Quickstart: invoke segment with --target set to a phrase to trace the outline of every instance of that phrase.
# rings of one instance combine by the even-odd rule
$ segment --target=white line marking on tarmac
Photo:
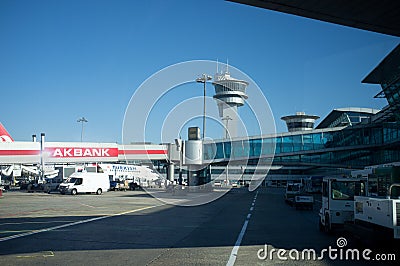
[[[250,211],[253,211],[254,209],[254,207],[252,207],[251,206]]]
[[[237,239],[235,245],[232,250],[228,261],[226,265],[229,266],[233,266],[236,260],[239,248],[244,235],[246,231],[251,214],[248,214],[246,219],[244,223]],[[256,193],[256,197],[258,194],[258,190]],[[250,210],[254,209],[253,208],[252,206]]]
[[[236,241],[235,245],[232,250],[229,260],[226,265],[229,266],[233,266],[235,262],[240,245],[243,237],[247,228],[247,227],[249,220],[245,220],[245,221],[243,225],[240,233],[237,240]]]
[[[36,221],[20,222],[14,222],[0,223],[0,226],[7,225],[13,225],[30,224],[37,224],[54,223],[58,223],[75,222],[71,220],[61,220],[59,221]]]
[[[164,205],[164,204],[160,205],[154,205],[145,207],[138,209],[127,211],[120,213],[103,216],[75,222],[70,223],[53,227],[41,229],[19,234],[6,237],[0,238],[0,242],[2,242],[27,236],[28,236],[45,232],[53,231],[54,230],[68,227],[80,224],[88,223],[91,222],[108,218],[112,217],[119,216],[144,210],[153,208]]]
[[[20,258],[29,258],[42,257],[46,258],[47,257],[54,257],[54,253],[51,251],[45,251],[43,252],[30,255],[20,255],[15,257]]]
[[[98,208],[96,207],[82,203],[80,203],[81,205],[92,208]]]

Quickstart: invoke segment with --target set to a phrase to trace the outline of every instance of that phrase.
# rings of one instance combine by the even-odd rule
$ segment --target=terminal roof
[[[395,49],[390,52],[379,64],[371,73],[369,73],[367,77],[366,76],[362,82],[362,83],[377,84],[381,84],[386,82],[393,78],[393,76],[395,76],[399,74],[400,51],[400,45],[398,45]]]
[[[342,126],[340,125],[332,125],[337,121],[338,121],[340,117],[344,114],[350,114],[348,113],[357,114],[364,114],[367,116],[372,116],[378,113],[380,110],[369,108],[349,107],[345,108],[338,108],[331,111],[319,124],[316,128],[316,129],[320,129],[327,128],[335,126]]]
[[[306,0],[275,0],[271,1],[265,0],[229,0],[231,1],[263,8],[310,18],[333,23],[376,32],[396,36],[400,36],[400,25],[399,21],[400,13],[400,1],[386,0],[354,0],[350,1],[346,0]]]

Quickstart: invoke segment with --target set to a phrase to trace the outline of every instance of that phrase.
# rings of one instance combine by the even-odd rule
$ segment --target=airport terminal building
[[[311,128],[312,121],[316,116],[300,114],[304,118],[296,120],[296,115],[291,115],[281,118],[288,123],[288,132],[273,135],[252,137],[245,139],[217,143],[215,148],[212,144],[205,143],[203,148],[204,154],[204,160],[213,160],[223,165],[226,158],[237,159],[247,154],[250,158],[249,164],[265,161],[267,165],[272,164],[264,184],[275,185],[284,185],[286,181],[308,176],[347,175],[354,169],[362,169],[369,166],[388,164],[398,164],[400,160],[400,44],[390,53],[363,79],[362,83],[381,85],[381,90],[374,98],[386,98],[388,104],[381,111],[367,108],[343,108],[332,110],[315,128]],[[374,1],[368,4],[363,1],[354,1],[351,9],[346,5],[339,5],[334,1],[328,1],[318,6],[313,2],[279,0],[278,1],[240,0],[230,0],[239,3],[333,23],[400,37],[400,30],[397,13],[390,10],[399,10],[399,3],[395,1],[390,3]],[[240,168],[239,172],[251,174],[252,169],[244,170]]]
[[[214,144],[205,142],[203,147],[204,161],[220,167],[214,167],[214,174],[221,173],[228,161],[234,161],[249,156],[248,165],[260,165],[264,162],[272,165],[265,181],[264,185],[285,185],[288,180],[297,180],[304,177],[332,175],[336,176],[349,175],[352,170],[363,169],[368,166],[396,163],[400,161],[400,44],[361,82],[365,83],[380,84],[382,89],[375,97],[383,97],[387,99],[388,105],[381,110],[366,108],[342,108],[333,110],[314,128],[309,127],[314,122],[308,120],[319,118],[301,113],[281,118],[287,122],[289,121],[292,127],[287,126],[289,132],[218,142]],[[254,168],[249,167],[245,170],[241,167],[231,169],[229,173],[240,175],[243,181],[248,183]],[[293,128],[297,123],[297,128]]]
[[[258,164],[270,168],[263,185],[284,185],[287,181],[304,177],[334,175],[338,176],[347,175],[354,169],[362,169],[368,166],[396,163],[400,162],[400,44],[384,58],[361,82],[381,85],[381,91],[376,94],[375,98],[385,98],[388,104],[381,110],[354,107],[334,109],[314,127],[317,116],[300,113],[283,117],[288,126],[288,132],[250,137],[236,137],[231,140],[224,139],[216,141],[202,140],[197,148],[202,152],[197,164],[209,166],[196,174],[203,183],[209,182],[224,171],[236,181],[249,182]],[[171,180],[176,179],[179,174],[178,164],[182,163],[175,143],[158,145],[154,144],[145,146],[135,145],[100,144],[84,143],[69,144],[61,143],[47,143],[40,148],[38,143],[0,143],[0,165],[15,163],[23,164],[20,158],[31,164],[40,162],[41,151],[48,149],[56,150],[62,148],[69,153],[74,149],[84,155],[83,149],[93,151],[106,148],[106,155],[91,157],[90,160],[100,162],[115,162],[150,158],[157,169]],[[362,1],[355,1],[354,8],[346,8],[346,5],[337,5],[336,0],[317,5],[313,2],[278,0],[280,1],[234,0],[237,2],[269,9],[387,34],[400,37],[400,29],[397,15],[387,10],[399,10],[399,2],[393,1],[389,4],[385,2],[374,2],[373,8]],[[221,90],[216,92],[216,98],[221,98],[231,109],[240,107],[247,96],[245,92],[246,82],[224,77],[214,84]],[[64,163],[70,160],[77,161],[76,156],[71,159],[64,156],[52,156],[51,161]],[[220,112],[225,120],[228,128],[228,121],[234,119],[233,115],[223,113],[228,111],[222,108]],[[227,80],[242,85],[234,89],[223,87]],[[191,165],[179,165],[186,171]],[[229,126],[233,128],[234,122],[230,121]],[[361,15],[355,19],[354,12]],[[78,158],[82,161],[87,161],[87,158]]]
[[[19,164],[34,164],[40,161],[41,151],[53,151],[53,156],[45,159],[47,163],[98,162],[114,162],[139,161],[144,158],[152,160],[155,169],[170,180],[178,180],[180,169],[183,168],[183,178],[187,180],[191,172],[197,172],[190,178],[199,180],[194,185],[207,183],[223,175],[229,178],[229,183],[249,183],[257,169],[269,169],[268,174],[264,174],[265,179],[262,185],[283,186],[289,181],[315,176],[348,176],[352,170],[363,169],[368,166],[399,163],[400,157],[400,44],[361,82],[367,83],[380,84],[382,89],[375,97],[383,97],[387,99],[388,105],[381,110],[354,107],[334,109],[314,127],[315,122],[318,116],[299,113],[282,117],[288,127],[288,132],[248,137],[239,137],[214,141],[202,140],[196,142],[202,155],[194,164],[184,162],[180,166],[180,158],[176,151],[176,144],[122,145],[108,143],[47,143],[41,149],[38,142],[23,143],[19,142],[3,143],[0,148],[0,165]],[[88,158],[84,156],[88,150],[96,153],[99,149],[107,151]],[[201,170],[193,170],[196,163]],[[56,152],[62,148],[66,153]],[[75,153],[82,155],[78,158]]]

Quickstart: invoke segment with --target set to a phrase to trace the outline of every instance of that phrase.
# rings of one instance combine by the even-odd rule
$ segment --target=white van
[[[110,183],[109,178],[106,174],[102,173],[82,172],[75,172],[59,186],[60,193],[63,194],[69,193],[75,195],[78,193],[95,193],[99,195],[103,192],[107,192],[110,188]]]

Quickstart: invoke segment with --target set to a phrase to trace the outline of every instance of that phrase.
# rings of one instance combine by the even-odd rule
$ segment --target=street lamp
[[[80,122],[82,126],[81,129],[81,143],[83,140],[83,135],[84,123],[86,123],[89,121],[87,120],[83,117],[79,118],[77,121],[79,124]]]
[[[206,123],[206,82],[212,79],[212,77],[206,74],[202,74],[202,76],[196,79],[196,82],[202,83],[204,84],[203,95],[203,134],[202,138],[203,140],[205,139]]]

